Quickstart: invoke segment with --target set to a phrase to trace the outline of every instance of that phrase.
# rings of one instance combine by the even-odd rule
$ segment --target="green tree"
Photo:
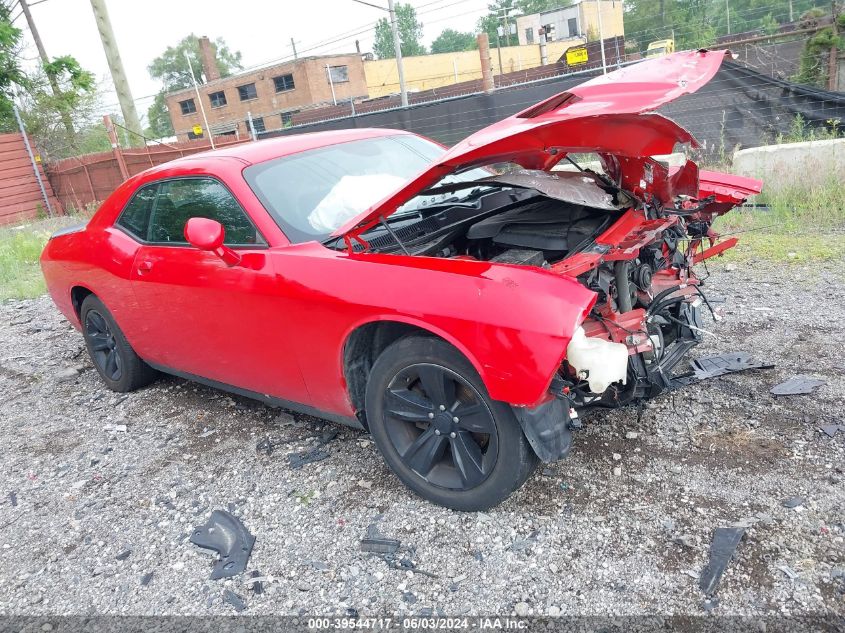
[[[20,64],[22,44],[22,32],[11,23],[8,3],[0,0],[0,132],[14,132],[19,129],[13,113],[12,104],[16,102],[27,130],[42,153],[50,157],[76,154],[76,138],[71,135],[64,123],[65,118],[71,122],[73,127],[90,123],[93,116],[93,108],[100,97],[93,74],[83,69],[74,57],[68,55],[57,57],[30,72],[25,72]],[[53,90],[51,83],[55,83],[57,91]]]
[[[10,9],[5,2],[0,2],[0,132],[8,132],[17,130],[17,125],[14,118],[12,107],[14,96],[17,89],[25,87],[27,79],[20,67],[19,60],[22,34],[21,30],[13,26],[10,19]]]
[[[495,46],[498,35],[497,28],[501,25],[504,29],[504,20],[500,18],[507,14],[509,24],[515,24],[515,15],[519,14],[517,0],[496,0],[488,6],[488,14],[482,17],[478,21],[477,26],[478,32],[487,32],[491,46]],[[501,38],[501,46],[507,45],[508,38],[513,45],[518,44],[516,36],[511,35],[509,39],[507,36]]]
[[[147,67],[150,77],[162,81],[162,89],[155,98],[147,113],[149,124],[148,130],[151,135],[156,137],[171,136],[174,132],[164,98],[167,93],[192,86],[191,70],[186,59],[187,54],[198,84],[207,82],[202,63],[198,37],[192,33],[181,40],[174,46],[167,47],[163,53],[154,59]],[[242,68],[241,53],[230,49],[222,38],[216,38],[213,43],[215,47],[217,67],[221,77],[227,77]]]
[[[467,32],[461,32],[448,28],[443,30],[439,36],[431,43],[431,54],[465,51],[473,50],[477,48],[477,41],[474,34]]]
[[[423,24],[417,20],[416,10],[411,4],[395,4],[397,28],[399,35],[401,52],[403,56],[425,55],[426,51],[425,47],[421,42],[423,35]],[[379,59],[395,58],[394,42],[390,24],[387,18],[382,18],[376,23],[373,50],[375,54]]]
[[[516,5],[522,14],[527,15],[538,13],[568,6],[572,4],[572,0],[517,0]]]

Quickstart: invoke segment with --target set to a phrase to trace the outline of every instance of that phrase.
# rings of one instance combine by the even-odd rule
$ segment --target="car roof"
[[[360,129],[349,129],[289,135],[253,142],[247,142],[218,149],[201,152],[176,159],[161,166],[171,166],[212,158],[228,158],[235,159],[247,164],[253,164],[309,150],[357,140],[411,133],[402,130],[379,128],[364,128]]]

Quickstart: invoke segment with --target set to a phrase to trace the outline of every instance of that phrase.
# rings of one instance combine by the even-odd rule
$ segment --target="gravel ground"
[[[845,427],[831,438],[819,426],[844,422],[841,394],[845,391],[845,294],[841,261],[820,265],[753,263],[714,266],[710,294],[725,296],[726,321],[706,326],[719,333],[696,353],[749,349],[778,368],[718,378],[659,397],[642,408],[587,413],[569,459],[539,470],[522,490],[488,513],[463,514],[433,506],[414,496],[387,470],[367,435],[168,377],[134,394],[115,394],[104,389],[85,353],[82,338],[59,315],[48,298],[0,304],[0,541],[4,550],[0,576],[0,614],[230,614],[235,608],[222,599],[227,589],[242,597],[250,614],[413,614],[702,614],[845,614]],[[227,580],[209,581],[214,556],[191,545],[187,536],[217,508],[230,509],[257,538],[246,574]],[[715,527],[739,523],[749,526],[712,602],[706,601],[697,584]],[[369,528],[401,540],[414,571],[358,549]],[[799,372],[827,381],[814,395],[773,398],[769,388]],[[292,470],[286,454],[316,446],[323,434],[336,429],[340,434],[324,446],[329,458]],[[246,583],[253,570],[265,579],[259,594]],[[276,447],[270,456],[255,449],[268,436]],[[797,508],[783,507],[786,498],[802,497]]]

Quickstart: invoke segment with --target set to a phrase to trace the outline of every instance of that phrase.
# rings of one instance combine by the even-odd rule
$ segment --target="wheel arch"
[[[74,284],[70,290],[71,304],[77,318],[81,323],[81,310],[82,304],[87,297],[91,295],[97,295],[89,288],[79,284]]]
[[[451,345],[471,363],[486,384],[481,366],[468,349],[452,336],[426,323],[422,323],[414,319],[398,315],[392,315],[388,317],[369,320],[358,324],[351,329],[346,336],[342,348],[341,366],[348,396],[362,424],[367,428],[366,418],[364,413],[366,387],[373,364],[381,353],[396,340],[413,334],[435,337]]]

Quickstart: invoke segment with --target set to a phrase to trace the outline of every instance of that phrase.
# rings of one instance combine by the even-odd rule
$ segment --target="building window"
[[[254,130],[257,135],[266,131],[264,120],[262,117],[252,117],[252,125]],[[250,128],[249,119],[245,120],[247,131],[250,132]]]
[[[294,110],[292,111],[282,112],[281,115],[282,127],[285,128],[293,126],[293,117],[299,110]]]
[[[525,39],[527,44],[533,44],[534,42],[534,32],[533,28],[529,27],[530,28],[525,28]]]
[[[241,101],[245,101],[257,98],[257,94],[255,82],[237,87],[239,97]]]
[[[568,21],[568,29],[570,37],[578,37],[578,31],[577,18],[569,18]]]
[[[341,66],[329,66],[329,75],[331,82],[335,84],[338,83],[349,82],[348,72],[348,68],[345,64]]]
[[[196,112],[196,106],[193,98],[178,102],[179,104],[182,115],[188,115]]]
[[[280,76],[274,77],[273,80],[276,93],[280,92],[292,90],[295,88],[294,80],[292,74],[287,74]]]
[[[224,91],[219,91],[209,94],[209,99],[212,107],[216,108],[224,106],[227,104],[226,96]]]

